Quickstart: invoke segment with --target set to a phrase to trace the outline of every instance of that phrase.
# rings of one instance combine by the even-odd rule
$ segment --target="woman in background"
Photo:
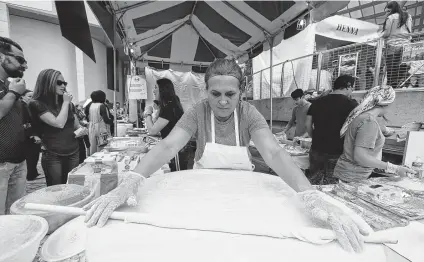
[[[60,71],[52,69],[47,69],[40,72],[37,79],[34,91],[33,99],[30,103],[30,111],[33,118],[37,125],[37,130],[41,136],[42,143],[45,149],[42,153],[42,165],[46,178],[47,186],[67,183],[68,173],[79,164],[79,144],[74,132],[76,128],[79,124],[74,114],[75,109],[72,103],[72,95],[66,92],[67,83]]]
[[[98,90],[91,93],[92,103],[86,107],[87,117],[89,121],[89,129],[90,155],[100,151],[100,147],[102,146],[101,142],[100,142],[103,136],[110,136],[110,125],[113,125],[113,120],[110,115],[109,111],[105,104],[106,100],[106,95],[102,90]]]
[[[33,95],[33,91],[27,89],[23,94],[21,98],[23,105],[26,110],[23,111],[24,115],[25,123],[24,128],[25,126],[26,138],[27,138],[25,151],[26,151],[27,176],[27,181],[32,181],[36,179],[40,175],[38,172],[37,167],[41,151],[41,140],[38,136],[36,132],[35,126],[33,123],[29,109],[29,104],[32,99]]]
[[[385,11],[387,13],[387,17],[383,25],[382,37],[386,39],[386,60],[387,80],[387,84],[395,88],[399,85],[400,77],[401,76],[399,68],[401,64],[402,51],[403,45],[410,43],[410,35],[409,35],[412,31],[412,17],[406,12],[402,10],[398,2],[394,1],[390,1],[386,6]]]
[[[78,137],[79,147],[79,164],[83,163],[87,156],[87,149],[90,149],[90,144],[88,135],[82,135],[84,136]],[[88,123],[86,119],[86,116],[83,109],[81,105],[76,105],[75,108],[76,112],[75,113],[78,119],[80,126],[87,128],[88,127]],[[88,154],[89,156],[89,151]]]
[[[395,92],[391,86],[378,86],[373,88],[367,93],[362,101],[350,114],[346,120],[341,130],[340,135],[345,136],[343,153],[338,160],[334,172],[334,176],[345,182],[360,182],[367,179],[375,168],[386,170],[386,173],[394,174],[404,176],[408,173],[413,173],[415,172],[406,167],[394,165],[389,162],[382,162],[382,151],[385,141],[383,131],[377,119],[379,116],[384,118],[390,106],[395,100]]]
[[[152,105],[148,107],[145,112],[145,124],[148,131],[150,135],[156,135],[161,134],[162,139],[166,138],[184,113],[179,97],[176,95],[174,87],[172,81],[166,78],[158,79],[154,91],[153,89],[154,99],[158,101],[160,113],[155,123],[153,120],[153,110]],[[178,155],[180,160],[179,163],[181,170],[187,170],[187,163],[185,155],[183,152],[179,152]],[[177,171],[176,167],[175,158],[173,158],[170,163],[171,171]]]

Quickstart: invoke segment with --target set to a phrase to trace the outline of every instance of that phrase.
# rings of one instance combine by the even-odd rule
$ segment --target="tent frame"
[[[308,9],[301,13],[283,26],[278,30],[272,34],[252,20],[252,19],[239,10],[235,8],[232,4],[227,1],[222,2],[243,17],[264,33],[265,39],[249,49],[252,54],[252,50],[267,42],[269,44],[270,56],[270,99],[270,128],[272,133],[273,123],[273,102],[272,91],[273,93],[272,83],[273,71],[272,73],[273,63],[273,47],[275,38],[284,31],[288,27],[297,22],[300,17],[304,17],[309,14],[313,9],[319,7],[311,5],[308,1]],[[151,3],[156,1],[144,1],[122,8],[115,10],[110,10],[113,16],[113,26],[114,32],[113,39],[108,38],[113,48],[114,64],[113,62],[114,77],[114,81],[113,85],[114,89],[114,107],[116,104],[116,39],[115,35],[118,21],[122,18],[126,11]],[[193,25],[191,21],[193,15],[198,1],[194,1],[192,11],[189,20],[183,23],[148,50],[144,52],[133,61],[130,52],[128,55],[130,59],[130,65],[135,66],[136,61],[140,61],[141,58],[150,51],[174,33],[175,31],[188,24],[195,30],[202,42],[204,42],[211,54],[216,58],[214,53],[205,42],[199,32]],[[154,63],[180,64],[182,65],[193,66],[192,64],[188,64],[183,62],[179,63],[159,61],[153,59],[149,62]],[[115,130],[117,130],[117,123],[116,119],[118,113],[114,110],[115,122]],[[249,53],[249,51],[245,51],[243,54],[235,58],[237,60],[241,57]],[[116,15],[122,14],[117,22]],[[137,108],[137,119],[138,117],[138,106]],[[203,65],[195,65],[200,67]],[[131,74],[134,72],[131,69]]]

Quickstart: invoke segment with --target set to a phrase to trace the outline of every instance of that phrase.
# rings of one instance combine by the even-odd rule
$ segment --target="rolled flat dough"
[[[149,178],[140,190],[138,207],[122,207],[120,211],[145,213],[174,225],[201,228],[205,230],[222,228],[228,231],[232,227],[245,228],[246,232],[257,234],[307,226],[315,225],[290,198],[296,193],[278,177],[246,171],[206,170],[192,170],[170,173]],[[128,261],[194,261],[281,261],[287,259],[291,261],[356,261],[386,261],[383,247],[378,245],[366,245],[365,253],[357,254],[345,253],[337,243],[315,245],[292,239],[275,239],[267,237],[200,231],[161,228],[137,224],[128,224],[118,221],[109,221],[105,228],[91,228],[88,232],[86,253],[89,262]]]

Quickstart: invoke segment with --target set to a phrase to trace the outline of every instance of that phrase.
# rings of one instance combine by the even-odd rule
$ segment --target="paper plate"
[[[52,234],[50,235],[44,243],[41,249],[41,258],[48,262],[55,262],[65,260],[77,255],[85,251],[87,231],[88,229],[84,222],[84,217],[80,216],[70,221],[58,229]]]
[[[41,240],[46,234],[48,230],[48,224],[45,219],[37,216],[29,215],[8,215],[4,216],[0,216],[0,261],[3,262],[11,261],[18,262],[29,262],[33,260],[37,252]]]

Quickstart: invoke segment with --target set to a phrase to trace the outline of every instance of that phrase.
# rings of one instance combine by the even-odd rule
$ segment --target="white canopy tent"
[[[327,1],[127,1],[102,1],[96,3],[97,7],[93,9],[93,4],[89,4],[97,17],[102,16],[105,22],[105,10],[113,16],[113,26],[118,30],[126,48],[133,59],[140,61],[147,61],[169,64],[172,70],[172,65],[188,65],[193,67],[193,71],[201,71],[209,65],[214,59],[224,57],[237,59],[241,64],[265,50],[271,49],[285,38],[285,29],[298,19],[307,16],[311,11],[315,11],[314,18],[319,19],[328,16],[347,5],[349,1],[339,1],[335,4],[328,5]],[[100,21],[103,27],[110,27],[110,24]],[[272,66],[272,55],[270,63]]]
[[[364,21],[336,15],[327,18],[315,24],[311,24],[301,32],[289,39],[284,40],[273,48],[273,64],[279,64],[288,61],[282,69],[282,65],[274,69],[272,77],[273,87],[273,93],[283,96],[289,95],[294,89],[299,88],[306,90],[315,85],[317,76],[317,70],[312,70],[313,57],[312,55],[315,51],[315,35],[320,35],[329,38],[347,42],[362,43],[379,38],[378,31],[380,26]],[[269,91],[270,81],[270,76],[267,71],[260,76],[257,72],[268,68],[270,64],[270,51],[265,51],[253,59],[254,87],[254,99],[260,99],[259,90],[260,86]],[[321,71],[321,79],[328,78],[325,71]],[[279,83],[283,80],[285,85],[281,91]],[[368,42],[368,44],[375,44],[375,42]],[[281,77],[284,70],[284,78]],[[296,59],[300,57],[304,57],[301,59]]]

